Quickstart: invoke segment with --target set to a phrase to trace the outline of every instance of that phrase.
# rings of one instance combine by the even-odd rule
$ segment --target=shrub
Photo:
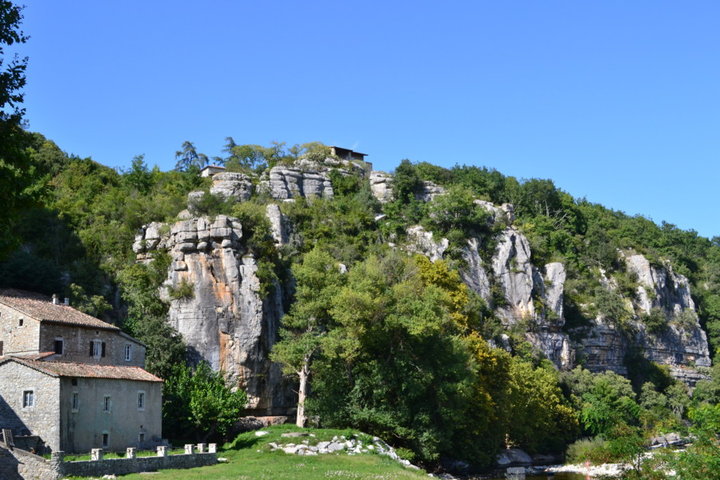
[[[172,287],[172,286],[168,288],[168,293],[171,298],[175,300],[179,300],[192,299],[194,296],[194,283],[189,281],[185,279],[183,279],[177,287]]]
[[[566,453],[566,460],[571,463],[581,463],[587,461],[595,464],[606,463],[610,461],[612,457],[609,443],[601,437],[595,437],[593,438],[586,438],[580,439],[568,446]]]

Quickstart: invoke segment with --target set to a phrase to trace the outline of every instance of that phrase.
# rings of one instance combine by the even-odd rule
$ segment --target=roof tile
[[[14,361],[21,364],[52,376],[59,377],[96,378],[106,379],[129,380],[153,382],[162,382],[163,380],[139,367],[125,366],[92,365],[88,364],[40,361],[17,357],[9,356],[0,359],[0,365],[10,361]]]
[[[109,330],[119,330],[119,328],[113,325],[79,311],[70,306],[62,304],[53,304],[49,297],[35,293],[20,290],[10,289],[0,290],[0,302],[25,314],[39,321]]]

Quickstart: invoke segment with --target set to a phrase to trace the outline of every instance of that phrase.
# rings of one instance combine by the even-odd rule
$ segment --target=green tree
[[[193,369],[183,364],[177,365],[172,375],[165,381],[163,413],[163,431],[174,439],[207,441],[211,439],[227,440],[227,436],[245,407],[247,396],[244,391],[238,389],[234,390],[227,385],[221,372],[213,372],[207,363],[203,362]]]
[[[175,168],[178,171],[182,171],[184,172],[202,169],[208,162],[208,156],[202,153],[198,153],[196,148],[192,142],[188,141],[184,141],[179,151],[176,151],[175,156],[177,160]]]
[[[26,42],[27,38],[19,27],[23,19],[22,8],[6,0],[1,0],[0,5],[0,69],[0,134],[0,204],[2,208],[0,215],[0,258],[4,257],[19,241],[13,227],[21,211],[34,203],[38,196],[38,172],[31,162],[30,157],[26,149],[30,144],[30,137],[24,131],[21,124],[24,111],[21,105],[23,100],[22,90],[26,81],[25,73],[27,64],[27,58],[19,58],[16,54],[7,64],[4,57],[6,46]]]
[[[330,311],[333,297],[343,284],[343,278],[338,265],[328,253],[316,248],[304,256],[302,263],[295,265],[292,270],[296,283],[295,301],[287,315],[282,318],[281,340],[274,345],[271,357],[274,361],[282,363],[285,373],[297,375],[299,384],[296,425],[305,427],[307,420],[305,405],[309,390],[313,359],[322,351],[322,342],[332,324],[332,318]]]

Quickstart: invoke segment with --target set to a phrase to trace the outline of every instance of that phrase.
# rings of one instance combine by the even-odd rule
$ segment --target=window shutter
[[[101,356],[104,357],[106,356],[106,343],[104,342],[102,342]]]

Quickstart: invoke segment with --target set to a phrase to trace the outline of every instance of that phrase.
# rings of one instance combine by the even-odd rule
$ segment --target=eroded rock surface
[[[386,203],[392,201],[393,197],[392,182],[392,175],[381,171],[371,171],[369,179],[371,191],[376,199],[382,203]]]
[[[167,249],[173,261],[161,293],[170,303],[169,322],[183,337],[196,361],[205,360],[216,370],[224,371],[229,382],[245,389],[248,394],[251,413],[268,415],[284,411],[292,405],[292,400],[284,385],[279,367],[268,360],[268,354],[277,337],[279,322],[283,309],[280,285],[275,285],[267,296],[262,296],[257,261],[244,247],[242,226],[236,218],[221,215],[214,218],[199,217],[177,222],[169,227],[158,224],[149,224],[136,238],[134,248],[139,260],[150,261],[152,252],[158,249]],[[178,299],[179,292],[189,288],[191,292]]]
[[[449,241],[445,238],[435,240],[432,232],[426,231],[422,226],[416,225],[407,229],[407,241],[406,250],[411,253],[416,253],[424,255],[434,262],[443,258],[443,256],[449,245]]]
[[[582,346],[587,367],[593,371],[609,369],[621,374],[627,374],[624,358],[631,346],[639,346],[644,357],[651,361],[671,366],[671,373],[689,384],[694,384],[697,373],[687,369],[696,366],[706,367],[711,365],[706,335],[699,323],[687,278],[674,272],[669,264],[654,266],[642,255],[635,255],[623,256],[628,271],[636,276],[639,284],[632,306],[636,314],[630,322],[625,332],[619,330],[610,319],[597,318]],[[650,313],[666,320],[662,328],[650,330],[642,318]],[[601,283],[606,289],[617,290],[617,282],[601,273]]]
[[[234,199],[237,201],[247,201],[251,196],[253,192],[253,184],[251,178],[245,174],[233,172],[223,172],[215,174],[212,178],[212,185],[209,192],[214,195],[220,196],[226,199]]]
[[[308,167],[296,166],[276,166],[269,170],[267,181],[264,184],[272,198],[282,200],[303,197],[309,197],[328,198],[334,196],[333,187],[327,172],[318,168],[310,169]]]

